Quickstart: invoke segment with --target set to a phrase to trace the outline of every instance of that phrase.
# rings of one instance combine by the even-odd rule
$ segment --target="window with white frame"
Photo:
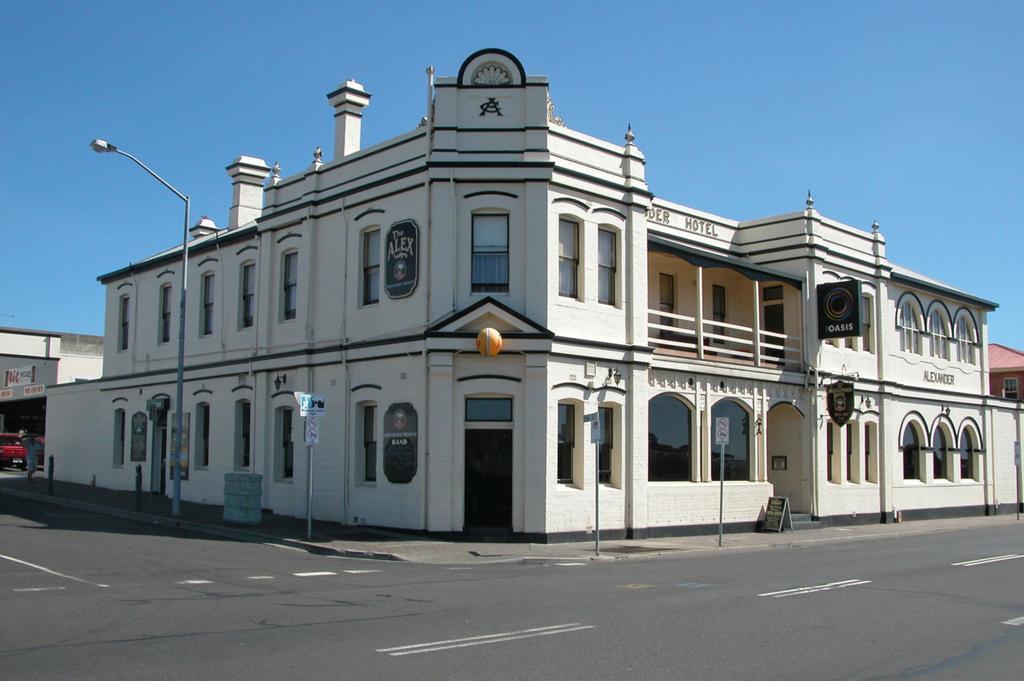
[[[471,291],[476,292],[507,292],[509,288],[509,219],[507,214],[473,214],[472,219],[471,270]]]
[[[860,482],[859,473],[859,468],[857,458],[857,441],[858,423],[850,421],[845,426],[845,439],[846,471],[845,478],[847,482]]]
[[[737,402],[726,398],[716,403],[712,409],[711,419],[714,424],[718,418],[728,418],[729,432],[728,444],[724,445],[725,481],[746,481],[750,479],[751,466],[750,427],[748,411]],[[713,446],[711,456],[711,480],[720,481],[719,460],[722,450],[722,446]]]
[[[836,426],[829,420],[826,424],[826,473],[827,481],[831,483],[836,483],[840,481],[839,468],[839,462],[837,449]]]
[[[215,274],[211,273],[205,273],[201,279],[201,289],[200,326],[200,336],[210,335],[213,331],[214,299]]]
[[[579,234],[579,226],[576,222],[565,219],[559,219],[559,295],[565,297],[578,298]]]
[[[203,402],[196,404],[195,440],[196,462],[198,468],[205,468],[209,466],[210,460],[210,404]]]
[[[571,403],[558,403],[557,443],[557,482],[563,484],[572,484],[575,466],[576,422],[576,406]]]
[[[939,309],[933,309],[929,316],[929,329],[932,341],[931,353],[933,357],[950,360],[950,330],[948,321],[943,312]]]
[[[129,324],[129,303],[130,299],[127,295],[119,298],[118,311],[118,350],[123,351],[128,349],[129,333],[130,329]]]
[[[940,427],[935,430],[932,440],[932,476],[933,480],[947,479],[949,475],[947,464],[947,455],[948,451],[947,440],[944,429]]]
[[[599,229],[598,234],[598,302],[602,304],[616,305],[616,282],[617,260],[616,233],[606,229]]]
[[[297,312],[298,253],[294,251],[282,255],[282,291],[281,320],[291,320],[296,318]]]
[[[601,483],[612,483],[613,479],[614,422],[615,410],[611,407],[598,407],[599,432],[598,453],[598,478]]]
[[[903,458],[903,480],[924,480],[924,472],[922,468],[920,459],[921,451],[920,439],[917,431],[913,425],[907,424],[901,439],[901,447]]]
[[[293,418],[294,410],[290,407],[280,407],[275,410],[275,477],[279,480],[291,480],[294,475],[294,463]]]
[[[380,229],[374,229],[364,233],[362,239],[362,304],[367,305],[379,303],[380,267]]]
[[[158,339],[158,343],[165,343],[169,342],[171,333],[171,295],[172,289],[170,284],[165,284],[160,287],[159,294],[159,317],[158,322],[159,326],[157,335]]]
[[[116,409],[114,413],[113,436],[113,466],[118,467],[123,466],[126,441],[126,413],[124,409]]]
[[[377,479],[376,473],[377,469],[376,405],[375,403],[365,403],[358,406],[360,430],[360,454],[358,479],[365,483],[375,483]]]
[[[960,476],[961,480],[979,480],[979,468],[978,449],[975,438],[969,429],[964,429],[961,434],[959,451],[960,465]]]
[[[249,328],[254,325],[255,309],[255,263],[246,263],[241,266],[240,275],[239,324],[240,328]]]
[[[650,399],[648,407],[648,480],[652,482],[671,481],[689,481],[694,479],[692,463],[691,410],[683,401],[669,394],[663,394]]]
[[[901,350],[908,353],[921,354],[921,329],[922,325],[920,315],[912,302],[906,301],[901,305],[900,310],[899,322],[901,345]]]
[[[1018,381],[1018,377],[1003,377],[1003,398],[1018,400],[1019,398]]]
[[[872,296],[868,295],[862,295],[861,302],[861,350],[870,353],[874,352],[873,325],[874,309]]]
[[[877,425],[874,423],[865,423],[863,430],[863,481],[873,483],[877,482],[877,470],[876,441]]]
[[[965,314],[957,318],[955,330],[958,361],[973,365],[975,362],[975,352],[976,336],[974,327],[967,315]]]
[[[251,463],[251,419],[252,413],[250,400],[241,399],[235,403],[235,429],[234,466],[235,470],[249,470]]]

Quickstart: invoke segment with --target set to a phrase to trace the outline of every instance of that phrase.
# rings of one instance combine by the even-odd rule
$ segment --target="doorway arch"
[[[767,413],[767,457],[768,481],[772,484],[775,496],[788,497],[793,512],[811,513],[810,493],[806,488],[804,445],[803,415],[793,404],[781,402],[772,406]]]

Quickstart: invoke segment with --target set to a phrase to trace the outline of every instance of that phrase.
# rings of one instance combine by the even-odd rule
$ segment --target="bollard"
[[[141,465],[136,465],[135,470],[135,503],[136,511],[142,511],[142,469]]]
[[[54,456],[50,455],[48,459],[48,469],[47,473],[48,479],[48,495],[53,495],[54,469]]]

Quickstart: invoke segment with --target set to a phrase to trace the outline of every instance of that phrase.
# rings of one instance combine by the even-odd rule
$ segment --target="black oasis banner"
[[[390,298],[394,299],[406,297],[412,294],[418,283],[418,226],[413,220],[407,219],[394,223],[388,230],[385,241],[385,291]]]
[[[856,337],[861,334],[860,303],[860,281],[846,280],[833,283],[821,284],[816,287],[818,314],[818,339],[826,339]]]
[[[384,438],[383,468],[385,475],[390,482],[400,484],[412,482],[418,469],[417,446],[418,432],[416,411],[411,403],[396,403],[389,406],[384,418],[383,434]]]

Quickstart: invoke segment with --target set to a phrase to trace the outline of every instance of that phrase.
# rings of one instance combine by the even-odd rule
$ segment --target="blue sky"
[[[454,75],[464,58],[481,47],[500,47],[517,54],[530,74],[549,76],[557,112],[573,129],[616,142],[630,123],[647,158],[647,182],[658,196],[740,220],[802,209],[809,188],[821,213],[864,230],[879,219],[892,261],[1001,304],[990,320],[990,340],[1024,348],[1024,308],[1019,271],[1024,224],[1024,2],[880,2],[452,3],[247,2],[243,3],[33,2],[6,5],[0,23],[1,137],[5,154],[0,169],[0,227],[7,294],[0,303],[0,325],[91,333],[102,331],[103,290],[94,278],[180,241],[181,202],[126,159],[92,153],[87,143],[98,136],[134,153],[193,199],[193,213],[226,224],[231,185],[223,168],[241,153],[281,163],[285,176],[307,167],[318,144],[331,156],[334,119],[324,96],[345,79],[357,78],[374,96],[363,122],[364,147],[413,128],[425,111],[425,66],[433,64],[439,75]]]

